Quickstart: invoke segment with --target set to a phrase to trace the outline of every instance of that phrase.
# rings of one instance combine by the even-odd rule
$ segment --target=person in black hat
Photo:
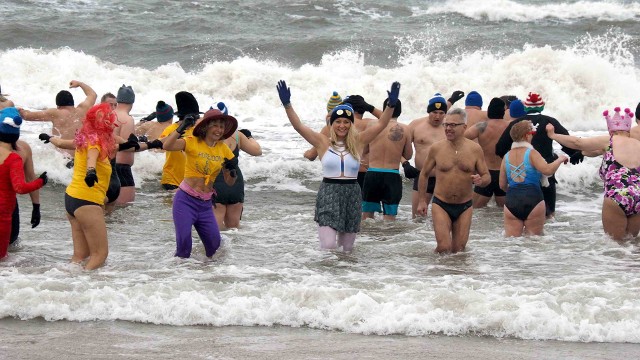
[[[69,88],[78,88],[82,89],[85,95],[85,99],[76,106],[73,96],[70,91],[64,90],[60,91],[56,96],[56,108],[51,108],[40,111],[31,111],[19,108],[20,114],[24,120],[31,121],[50,121],[52,124],[52,134],[59,136],[63,139],[68,140],[74,139],[76,132],[82,125],[82,120],[85,116],[88,110],[96,103],[97,95],[93,89],[88,85],[82,82],[73,79],[69,84]],[[74,150],[60,150],[68,154],[69,159],[73,159]],[[68,167],[74,166],[69,162]]]
[[[165,129],[173,123],[174,115],[174,110],[172,106],[162,101],[158,101],[155,111],[147,116],[141,119],[135,129],[136,135],[143,136],[148,140],[153,140],[158,139]],[[155,118],[157,121],[153,121]]]

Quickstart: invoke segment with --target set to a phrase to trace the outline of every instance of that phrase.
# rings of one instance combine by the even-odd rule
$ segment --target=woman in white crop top
[[[330,126],[330,136],[328,137],[304,125],[294,110],[290,101],[291,93],[285,82],[281,80],[277,85],[278,93],[289,120],[296,131],[316,149],[323,167],[323,180],[317,194],[315,213],[315,220],[319,226],[319,237],[321,249],[335,249],[342,246],[344,252],[349,252],[353,249],[356,233],[360,231],[361,209],[361,196],[360,187],[357,183],[357,178],[360,156],[358,149],[372,141],[388,124],[398,99],[400,86],[398,82],[393,83],[389,92],[389,105],[376,123],[359,133],[354,125],[354,110],[349,104],[338,105],[332,110],[329,122]]]

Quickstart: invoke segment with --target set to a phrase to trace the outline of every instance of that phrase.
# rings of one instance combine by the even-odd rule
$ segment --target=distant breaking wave
[[[457,13],[466,17],[477,20],[500,21],[509,20],[519,22],[533,22],[545,19],[555,19],[563,21],[573,21],[583,19],[594,19],[598,21],[615,22],[633,21],[640,22],[640,3],[625,3],[621,1],[580,1],[571,3],[563,2],[540,4],[523,4],[509,0],[486,0],[482,1],[468,0],[449,0],[443,4],[433,5],[427,9],[413,8],[413,16],[421,16],[437,14]]]

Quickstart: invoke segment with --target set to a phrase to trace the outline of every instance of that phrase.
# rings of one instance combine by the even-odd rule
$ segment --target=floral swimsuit
[[[624,166],[617,162],[613,155],[612,142],[612,138],[610,138],[610,145],[606,150],[603,156],[603,160],[599,170],[600,176],[604,181],[604,196],[613,200],[620,206],[627,216],[634,215],[640,213],[640,167],[632,169]]]

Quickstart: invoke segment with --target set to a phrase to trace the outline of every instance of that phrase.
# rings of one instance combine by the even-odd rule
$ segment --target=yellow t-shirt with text
[[[222,141],[217,141],[215,145],[209,146],[203,141],[194,136],[187,136],[184,138],[185,142],[186,163],[184,177],[205,178],[205,184],[212,182],[221,170],[224,160],[234,158],[235,156],[228,146]]]

